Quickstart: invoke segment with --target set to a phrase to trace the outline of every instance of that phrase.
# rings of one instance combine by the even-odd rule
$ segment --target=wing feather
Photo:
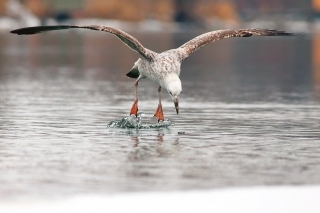
[[[11,31],[11,33],[21,35],[26,35],[37,34],[43,32],[57,30],[69,29],[74,28],[79,28],[108,32],[114,35],[118,38],[129,47],[133,50],[137,52],[142,56],[149,61],[153,61],[156,54],[156,53],[142,46],[142,45],[137,39],[125,32],[115,28],[104,26],[88,25],[90,26],[72,25],[60,25],[56,26],[46,26],[30,27],[18,29]]]
[[[231,30],[227,29],[229,30],[219,30],[206,33],[196,37],[193,39],[187,42],[178,48],[183,54],[183,60],[190,56],[193,52],[210,43],[216,41],[223,39],[234,37],[240,37],[261,36],[292,36],[297,34],[289,33],[283,31],[264,29],[247,29]]]

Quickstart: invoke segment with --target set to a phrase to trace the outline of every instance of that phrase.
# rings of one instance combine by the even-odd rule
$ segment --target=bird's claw
[[[164,121],[164,118],[163,111],[161,103],[159,103],[158,107],[154,115],[154,117],[156,117],[158,121],[158,122],[163,121]]]
[[[138,100],[135,100],[132,106],[130,111],[130,115],[135,115],[137,118],[138,112]]]

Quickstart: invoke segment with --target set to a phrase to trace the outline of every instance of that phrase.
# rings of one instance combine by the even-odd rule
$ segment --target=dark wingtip
[[[31,27],[27,28],[22,28],[11,31],[10,32],[10,33],[20,35],[28,35],[37,34],[41,32],[42,31],[37,28],[39,27]]]
[[[274,35],[281,36],[296,36],[301,35],[303,34],[290,33],[282,31],[279,32]]]
[[[267,31],[267,35],[268,34],[271,36],[302,36],[303,34],[292,33],[283,31],[275,30],[265,30]]]
[[[42,26],[38,27],[30,27],[17,29],[10,32],[10,33],[20,35],[28,35],[35,34],[39,33],[44,30],[44,27],[40,27]]]
[[[43,26],[29,27],[17,29],[10,32],[10,33],[20,35],[29,35],[36,34],[47,31],[60,30],[72,28],[78,28],[81,26],[76,26],[62,25],[59,25],[55,26]]]
[[[291,33],[291,36],[304,36],[306,34],[300,33]]]

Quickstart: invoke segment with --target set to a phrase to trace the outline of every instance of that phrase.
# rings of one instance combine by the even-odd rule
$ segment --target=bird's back
[[[177,54],[177,50],[173,50],[165,51],[165,52],[158,54],[155,58],[153,62],[148,62],[150,61],[143,60],[139,67],[140,74],[152,80],[161,86],[165,86],[163,82],[163,79],[168,75],[170,75],[175,74],[179,76],[180,75],[180,71],[181,61],[179,55]]]

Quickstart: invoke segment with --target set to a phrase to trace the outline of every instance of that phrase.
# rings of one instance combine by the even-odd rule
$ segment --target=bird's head
[[[174,75],[170,75],[166,77],[166,86],[167,90],[174,102],[174,103],[176,110],[177,115],[179,112],[179,96],[182,90],[181,82],[179,78],[175,73]]]

